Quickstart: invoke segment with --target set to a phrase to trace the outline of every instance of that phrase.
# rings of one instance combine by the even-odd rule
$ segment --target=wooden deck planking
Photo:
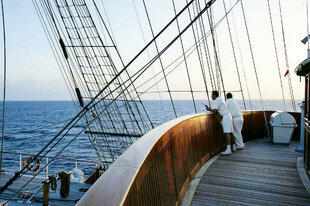
[[[282,145],[274,145],[265,140],[255,140],[246,143],[246,149],[238,151],[229,156],[221,156],[210,166],[202,178],[198,186],[192,201],[192,206],[201,205],[310,205],[310,196],[306,190],[298,175],[296,164],[297,157],[301,154],[294,151],[298,142],[293,142],[290,146]]]

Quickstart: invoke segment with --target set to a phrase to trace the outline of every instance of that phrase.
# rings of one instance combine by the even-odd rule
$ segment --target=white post
[[[76,170],[77,168],[77,159],[76,161]]]
[[[46,157],[46,166],[47,164],[46,169],[46,176],[48,179],[48,157]]]
[[[20,155],[20,172],[22,167],[22,163],[21,160],[22,162],[21,154]]]
[[[295,150],[299,152],[304,152],[304,119],[305,115],[304,112],[305,106],[305,102],[300,103],[298,104],[301,109],[301,114],[300,129],[300,143],[299,145]]]

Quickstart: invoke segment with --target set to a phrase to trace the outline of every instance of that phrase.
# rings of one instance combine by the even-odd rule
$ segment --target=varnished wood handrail
[[[211,157],[219,152],[225,147],[225,143],[221,125],[212,114],[199,114],[197,115],[191,115],[179,118],[166,123],[154,129],[143,136],[128,149],[97,181],[76,205],[179,205],[191,180],[201,166]],[[247,111],[243,113],[244,119],[243,135],[245,140],[260,138],[266,136],[266,130],[262,111]],[[272,112],[267,112],[268,121]]]

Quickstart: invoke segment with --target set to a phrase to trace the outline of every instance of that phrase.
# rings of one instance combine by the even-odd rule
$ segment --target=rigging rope
[[[285,35],[284,29],[284,25],[283,21],[281,4],[280,0],[279,1],[278,0],[279,4],[280,17],[281,23],[282,35],[284,50],[286,66],[286,69],[289,70],[289,65],[287,49]],[[287,76],[288,76],[288,81],[290,94],[292,106],[294,111],[296,112],[296,105],[294,95],[293,89],[292,85],[290,71]]]
[[[4,7],[4,0],[1,0],[1,5],[2,19],[3,37],[3,52],[4,57],[3,61],[4,71],[4,77],[3,75],[4,81],[4,85],[3,92],[4,90],[3,97],[3,102],[2,113],[3,111],[2,120],[2,127],[1,144],[1,149],[0,166],[0,178],[1,180],[2,166],[3,151],[4,145],[4,134],[5,116],[5,109],[6,91],[6,71],[7,67],[6,56],[6,35],[5,24]]]
[[[240,44],[239,38],[238,36],[238,32],[235,32],[236,36],[236,40],[237,42],[238,48],[241,64],[243,75],[245,81],[247,92],[248,97],[250,105],[251,110],[253,110],[252,101],[250,95],[250,93],[248,85],[247,77],[246,75],[244,63],[241,49]],[[237,29],[235,19],[232,11],[232,16],[234,28],[235,31],[237,31]],[[229,0],[230,4],[230,6],[232,5],[231,0]]]
[[[55,159],[71,144],[87,127],[84,128],[84,129],[71,140],[67,143],[64,148],[59,151],[53,158],[51,158],[48,164],[46,164],[39,169],[37,173],[32,176],[31,177],[25,184],[8,199],[5,203],[7,203],[23,190],[33,179],[49,165],[52,164]],[[36,157],[35,157],[25,165],[19,173],[20,176],[18,177],[14,180],[13,179],[16,175],[6,183],[6,184],[12,181],[12,183],[20,177],[27,173],[28,169],[24,172],[22,171],[26,168],[33,162],[35,158],[39,156],[38,160],[40,161],[45,156],[46,156],[49,151],[56,146],[56,144],[65,136],[61,137],[59,141],[43,155],[41,156],[40,157],[37,153]],[[0,194],[2,193],[2,187],[1,189]]]
[[[239,1],[238,1],[233,5],[231,7],[225,15],[215,24],[214,23],[213,29],[217,28],[220,24],[226,17],[236,6]],[[189,54],[185,56],[187,58],[195,52],[196,44],[195,43],[189,48],[184,52]],[[198,44],[201,44],[206,41],[207,37],[209,37],[211,33],[211,31],[208,31],[208,33],[206,33],[198,40]],[[178,57],[165,68],[165,70],[166,70],[183,57],[183,54]],[[169,71],[167,72],[167,76],[170,74],[181,65],[183,61],[181,61],[173,68]],[[153,77],[151,77],[138,86],[137,89],[138,89],[143,86],[150,81]],[[142,94],[147,92],[157,84],[154,84],[149,87],[149,88],[142,92],[139,93],[143,93]],[[162,72],[158,72],[154,77],[156,77]],[[158,82],[162,81],[164,77],[162,77]],[[215,89],[213,88],[212,88],[213,90]]]
[[[223,84],[222,72],[221,68],[221,64],[220,53],[219,51],[220,51],[218,39],[217,32],[217,30],[212,31],[214,32],[214,38],[216,47],[217,55],[216,53],[217,57],[217,58],[219,73],[219,85],[221,80]],[[214,11],[213,8],[210,8],[210,11],[211,21],[213,25],[215,21]],[[224,94],[226,97],[225,93],[224,91]],[[224,87],[223,90],[225,90]]]
[[[197,25],[196,21],[191,25],[193,36],[197,53],[199,62],[202,75],[206,92],[208,100],[209,105],[211,105],[209,97],[207,81],[206,82],[206,78],[203,59],[202,60],[201,49],[200,44],[198,44],[197,38],[195,33],[194,24]],[[190,11],[190,7],[187,8],[190,21],[192,21],[192,16]],[[199,35],[197,30],[197,35],[199,40]],[[194,6],[193,4],[193,10],[194,8],[195,4]],[[188,3],[188,0],[185,1]],[[199,17],[198,20],[200,19]]]
[[[252,59],[253,66],[256,78],[256,80],[258,88],[260,99],[263,111],[263,113],[265,121],[267,133],[270,140],[271,140],[270,137],[269,129],[265,112],[264,105],[263,103],[261,90],[258,77],[257,70],[255,62],[254,55],[250,38],[250,36],[247,23],[244,9],[243,0],[240,0],[242,12],[246,30],[248,42],[249,43],[250,51]]]
[[[197,35],[197,38],[195,36],[195,32],[193,31],[195,42],[195,43],[197,46],[197,53],[200,61],[201,58],[202,68],[201,66],[201,71],[203,79],[205,85],[206,93],[209,105],[211,106],[210,99],[210,97],[207,82],[206,74],[206,70],[204,64],[202,51],[201,46],[201,44],[197,43],[197,39],[198,37],[198,42],[200,38],[199,33],[197,22],[195,22],[196,31]],[[198,22],[201,34],[201,36],[204,36],[205,32],[205,29],[202,16],[199,19],[198,17]],[[196,1],[196,4],[193,5],[193,14],[195,17],[197,11],[198,14],[201,10],[200,4],[199,1]],[[204,45],[206,44],[203,44],[203,46],[205,54],[206,54],[206,46],[207,48],[209,47]],[[202,43],[206,42],[207,40],[203,38],[200,39],[202,39]],[[208,58],[206,55],[207,63],[207,64],[209,63]],[[209,79],[211,79],[211,85],[214,86],[212,82],[212,78]],[[190,11],[189,9],[189,15],[191,20],[191,18]],[[208,65],[208,67],[210,73],[210,68]],[[195,13],[195,9],[196,7],[196,11]],[[211,73],[210,76],[211,77]]]
[[[96,86],[100,91],[100,83],[105,84],[105,82],[102,82],[103,80],[100,75],[97,70],[97,74],[96,76],[93,68],[97,68],[96,64],[97,62],[97,65],[101,65],[97,57],[96,59],[95,57],[93,63],[91,60],[90,62],[90,57],[86,58],[88,66],[89,64],[94,75],[93,76]],[[86,28],[95,28],[94,24],[89,25],[85,25],[81,18],[80,14],[78,13],[78,20],[79,18],[82,25],[81,27],[85,33],[90,45],[91,45],[90,37],[96,35],[91,32],[90,36],[89,37],[89,35],[86,30]],[[87,45],[87,42],[83,42],[81,37],[80,36],[79,32],[77,32],[83,50],[82,54],[83,54],[87,57],[88,57],[89,53],[94,53],[96,57],[96,52],[93,47],[90,50],[84,49],[84,44]],[[78,25],[77,27],[78,22],[75,21],[72,12],[67,5],[67,9],[70,16],[73,22],[74,28],[78,29]],[[123,118],[122,115],[118,115],[127,133],[129,133],[127,127]],[[114,70],[114,65],[109,56],[107,52],[108,51],[104,51],[106,52],[105,54],[101,54],[102,56],[107,55],[107,56],[112,67]],[[121,128],[116,129],[117,124],[116,126],[114,123],[111,118],[111,121],[116,133],[118,131],[116,130],[121,130]],[[119,107],[118,107],[116,103],[115,108],[116,108],[118,113],[121,114]],[[73,5],[77,12],[78,12],[78,9],[76,4],[74,3]],[[89,14],[89,12],[87,11],[83,11],[87,14]],[[90,14],[85,17],[90,18]],[[105,76],[103,76],[105,81],[107,82]],[[129,107],[130,111],[133,113],[130,106]],[[94,42],[98,44],[96,45],[99,45],[97,41]],[[139,126],[140,132],[142,132],[140,128]],[[104,48],[105,48],[103,44],[102,44]],[[98,78],[96,77],[98,74]],[[101,126],[101,124],[98,125]]]
[[[132,0],[133,8],[134,6],[135,15],[136,15],[140,30],[144,44],[145,46],[146,44],[146,40],[142,27],[141,23],[134,0]],[[151,67],[154,78],[155,83],[154,84],[156,85],[156,89],[159,91],[158,81],[157,80],[154,69],[153,64]],[[165,107],[164,107],[162,98],[160,93],[158,93],[159,98],[161,103],[162,110],[165,111]],[[150,55],[149,50],[146,50],[149,62],[151,59]],[[138,89],[138,87],[135,88]]]
[[[174,90],[173,92],[173,90],[170,92],[175,93],[186,93],[191,91],[189,90]],[[145,91],[140,93],[159,93],[157,92],[162,93],[166,93],[169,91]],[[205,90],[195,90],[192,92],[197,93],[205,93]],[[241,92],[241,90],[233,90],[231,91],[226,91],[229,92]],[[213,91],[208,91],[211,92]]]
[[[280,68],[280,65],[279,60],[277,47],[276,42],[274,28],[272,18],[271,10],[270,5],[270,1],[268,0],[267,1],[269,14],[271,27],[273,39],[274,46],[276,59],[277,63],[279,78],[281,87],[282,97],[283,99],[283,103],[285,111],[287,111],[285,100],[283,85],[282,80]]]
[[[71,99],[74,100],[73,95],[71,91],[71,89],[73,89],[71,84],[67,84],[71,82],[69,82],[69,78],[65,70],[63,62],[60,57],[60,56],[57,51],[56,47],[53,41],[52,40],[52,35],[47,28],[46,22],[45,22],[42,14],[36,1],[34,0],[32,0],[34,7],[39,18],[39,20],[43,28],[45,34],[47,38],[49,44],[52,50],[53,54],[60,69],[61,73],[62,76],[65,82],[67,88],[69,92]],[[75,101],[73,101],[74,103],[75,108],[78,110],[78,109],[77,105]],[[60,45],[58,44],[57,44],[58,46]]]
[[[37,158],[40,160],[50,152],[67,134],[71,129],[82,117],[87,112],[90,105],[94,106],[99,103],[97,102],[92,105],[91,105],[94,101],[97,98],[93,98],[80,112],[77,116],[70,121],[65,128],[62,129],[44,148],[28,163],[12,178],[0,189],[0,194],[12,183],[27,172],[27,171],[23,171]],[[71,140],[67,143],[64,148],[59,151],[49,163],[50,164],[77,138],[95,119],[93,119]],[[132,84],[142,75],[143,71],[144,72],[149,68],[151,64],[155,62],[157,58],[159,58],[160,57],[156,56],[152,59],[152,63],[147,64],[141,69],[132,76],[137,76],[134,80],[129,83]],[[11,197],[6,203],[13,198],[27,185],[42,171],[46,168],[47,165],[45,165],[31,178],[13,195]],[[61,133],[67,129],[67,131],[58,139],[56,143],[49,148],[44,154],[40,156],[40,155]],[[174,40],[168,44],[158,55],[162,55],[179,37],[178,35]],[[179,35],[181,35],[188,29],[191,24],[193,24],[193,20]],[[121,94],[120,94],[109,104],[111,105]],[[107,109],[109,105],[105,108],[105,109],[100,112],[102,113]],[[200,13],[200,15],[205,11],[205,10]],[[103,99],[108,96],[107,94]],[[108,84],[110,84],[114,81],[112,81]],[[97,94],[98,97],[101,94]],[[129,81],[128,79],[125,83]],[[128,84],[127,88],[130,86]],[[70,126],[68,129],[66,128]],[[74,123],[71,125],[69,124]],[[117,88],[114,89],[117,90]]]
[[[97,86],[98,88],[100,84],[104,84],[99,81],[103,81],[100,78],[100,74],[96,73],[93,72],[93,69],[91,73],[86,73],[80,70],[87,87],[88,87],[88,91],[90,96],[92,96],[93,91],[95,91]],[[91,82],[86,80],[85,77],[86,75],[90,75],[94,76],[95,82]],[[77,50],[75,50],[73,51],[78,53],[73,54],[78,56],[76,57],[79,58],[83,58],[85,57],[86,59],[87,54],[86,53],[84,57],[85,49],[84,53],[81,54],[77,52]],[[96,127],[99,128],[101,127],[101,122],[99,119],[98,123],[96,120],[95,125],[92,125],[92,127]],[[109,121],[112,121],[111,113],[108,109],[107,111],[107,117]],[[110,122],[109,128],[110,127],[115,130],[116,130],[116,128],[114,122]],[[84,61],[78,61],[78,63],[81,70],[82,64],[86,62]],[[92,116],[96,116],[97,112],[98,114],[97,108],[94,108],[94,112]],[[90,120],[88,119],[92,117],[86,117],[86,121],[88,121]],[[92,87],[90,91],[89,83]],[[89,67],[92,68],[96,68],[96,66],[92,66],[94,67]],[[117,107],[115,111],[119,111]],[[72,22],[74,21],[73,18],[71,18]],[[72,38],[71,35],[69,38],[73,39]],[[83,29],[84,27],[84,26],[80,28]],[[94,129],[96,132],[96,128]],[[81,38],[78,39],[81,40]],[[88,64],[88,62],[85,63]],[[96,77],[99,77],[98,79]],[[82,81],[81,84],[83,84]],[[87,36],[86,38],[88,38]],[[94,128],[90,128],[92,129]],[[92,136],[91,134],[90,136]],[[72,24],[71,25],[72,27]],[[125,128],[126,130],[126,127]]]
[[[69,59],[71,61],[70,64],[72,64],[75,69],[74,71],[76,72],[76,76],[77,76],[80,82],[80,84],[84,90],[86,94],[89,91],[87,90],[82,82],[81,78],[78,72],[77,71],[76,67],[73,62]],[[58,40],[59,38],[57,37],[59,36],[54,33],[54,36],[56,40],[56,45],[59,46]],[[93,140],[91,136],[92,135],[88,135],[88,137],[90,140],[90,141],[94,147],[95,148]],[[99,150],[95,149],[99,159],[100,159],[100,154],[99,156],[98,151]],[[49,16],[49,12],[47,12],[47,17],[50,17]],[[107,121],[107,124],[111,123],[109,122],[111,121]],[[51,23],[49,24],[51,25],[55,25],[52,23]],[[61,57],[60,62],[62,62],[62,58]],[[86,115],[86,122],[88,118]],[[45,7],[42,5],[43,10]],[[73,55],[71,54],[72,58],[74,55],[73,53]],[[97,126],[99,127],[99,126],[96,121]],[[51,26],[51,27],[53,31],[53,27]],[[59,26],[60,30],[62,30],[61,27],[60,28]],[[65,37],[64,33],[62,32],[64,36]],[[65,62],[66,66],[67,65],[66,63],[68,62]],[[94,125],[90,126],[93,127],[94,127]],[[105,156],[102,157],[105,159]],[[69,52],[71,51],[69,50],[68,50]],[[94,128],[89,128],[92,129]],[[42,4],[42,0],[41,3]],[[62,55],[61,53],[60,55]],[[47,19],[49,20],[48,18]],[[57,18],[56,19],[57,21]],[[58,23],[59,25],[59,22]],[[59,58],[59,55],[58,56]],[[96,132],[96,129],[95,130]]]
[[[81,25],[82,23],[81,29],[85,31],[87,40],[90,41],[91,37],[92,38],[99,33],[94,34],[92,30],[90,30],[91,32],[90,31],[92,37],[89,36],[86,30],[86,28],[94,28],[95,30],[95,26],[93,23],[86,6],[85,7],[85,11],[83,11],[79,10],[80,6],[81,5],[72,4],[78,13],[78,14],[77,18],[80,19]],[[100,65],[99,61],[96,57],[98,56],[94,55],[95,62],[91,62],[88,57],[88,52],[93,53],[95,53],[94,49],[92,46],[89,52],[86,47],[82,54],[85,54],[87,64],[90,65],[90,69],[95,68],[100,67]],[[130,121],[132,124],[134,131],[135,129],[134,122],[135,120],[137,126],[141,133],[142,133],[140,126],[134,114],[130,105],[126,101],[126,106],[127,112],[132,112],[132,116],[129,116],[130,120],[133,116],[134,120],[134,121]],[[120,110],[117,104],[114,104],[114,106],[117,110],[119,114],[118,117],[120,117],[122,124],[123,122],[124,129],[126,129],[127,133],[129,133],[123,118],[120,112]],[[79,28],[77,27],[74,19],[76,18],[71,13],[71,11],[67,5],[66,7],[70,16],[73,21],[74,28],[76,28],[79,32]],[[101,54],[101,56],[107,55],[106,56],[109,60],[110,66],[116,71],[115,67],[113,63],[108,54],[107,50],[105,50],[105,54]],[[98,80],[94,74],[93,78],[95,79],[95,84],[98,88],[98,92],[100,89],[99,85],[100,83],[100,77],[102,77],[98,75]],[[81,17],[88,18],[91,23],[88,22],[88,25],[85,25]],[[114,121],[111,121],[112,124],[115,131],[117,125],[114,124]],[[81,42],[83,38],[79,38],[81,44],[83,49],[84,42]],[[87,15],[83,16],[80,16],[80,12],[83,12]],[[95,43],[99,46],[98,42],[95,39]],[[121,93],[125,93],[124,92],[121,86]],[[101,46],[105,49],[106,49],[103,43],[101,42],[103,46]],[[101,123],[97,126],[101,127]],[[96,61],[98,66],[97,67],[95,63]],[[98,118],[98,123],[101,122]],[[79,37],[80,33],[77,33]],[[117,79],[118,82],[121,79]],[[106,83],[102,83],[103,86]],[[122,128],[118,128],[119,131]],[[113,111],[111,114],[114,115]],[[113,156],[111,150],[111,155]],[[86,5],[85,3],[82,5]],[[112,95],[111,91],[110,94]],[[91,42],[88,43],[91,44]],[[122,142],[121,139],[120,142]]]
[[[56,47],[55,46],[55,45],[52,40],[50,40],[51,44],[52,44],[55,51],[54,50],[54,54],[57,54],[57,56],[62,67],[65,67],[62,65],[68,65],[66,60],[63,64],[63,58],[60,58],[60,56],[62,56],[62,52],[60,55],[55,48],[60,46],[58,42],[59,37],[54,31],[53,33],[54,37],[55,37],[56,41]],[[33,1],[36,6],[34,7],[36,7],[38,11],[39,17],[41,17],[43,25],[44,24],[46,28],[46,30],[45,28],[47,35],[48,33],[48,38],[52,39],[50,33],[47,28],[46,24],[37,4],[35,1]],[[63,68],[65,76],[64,78],[67,78],[69,83],[70,83],[71,89],[74,90],[72,87],[71,83],[69,80],[69,78],[64,68]],[[51,25],[55,25],[53,23],[52,24],[50,19],[49,23],[51,27],[52,31],[53,31],[53,27]],[[76,73],[77,76],[81,83],[81,81],[80,74]],[[86,93],[85,85],[81,84],[83,89],[84,89],[85,93]],[[88,136],[92,145],[94,145],[92,139]],[[45,9],[46,15],[48,17],[49,12]],[[41,4],[43,9],[45,8],[41,0]],[[74,100],[73,97],[70,91],[70,94],[72,98],[72,100]],[[79,111],[78,107],[76,107],[77,111]],[[63,34],[63,32],[60,26],[60,30],[62,31]],[[75,68],[74,64],[73,67],[74,68]],[[96,149],[96,153],[98,153],[97,151]],[[49,18],[46,19],[49,20]],[[76,71],[76,70],[77,69],[73,70]],[[69,75],[70,77],[70,74]]]
[[[180,40],[182,51],[182,52],[184,59],[185,66],[186,70],[189,83],[190,91],[192,98],[194,108],[195,112],[196,114],[197,112],[197,111],[194,95],[193,91],[192,86],[191,80],[189,72],[188,65],[185,54],[184,44],[183,43],[182,36],[180,36]],[[175,16],[177,14],[174,0],[172,0],[172,2]],[[177,26],[178,30],[179,35],[180,33],[180,27],[178,19],[176,19]]]
[[[115,41],[112,37],[113,35],[114,38],[115,39],[111,25],[108,17],[107,13],[106,13],[108,20],[109,25],[110,23],[111,33],[112,31],[112,36],[111,37],[110,33],[102,17],[94,0],[93,0],[93,4],[94,4],[97,11],[101,19],[101,20],[105,27],[109,37],[113,45],[115,45],[114,47],[119,58],[121,62],[123,67],[125,66],[124,62],[117,48],[117,45]],[[142,101],[140,97],[134,84],[132,86],[134,90],[137,95],[139,101],[142,107],[149,122],[150,123],[152,128],[154,128],[154,126],[150,118]],[[140,113],[138,106],[134,100],[133,103],[138,113],[140,118],[143,125],[144,126],[143,122],[144,122],[143,116]],[[131,93],[132,92],[128,92],[128,94],[131,100],[133,100]],[[126,69],[126,73],[128,77],[129,79],[130,77],[129,73]],[[99,38],[102,44],[103,44],[101,38]],[[126,94],[124,94],[124,95],[127,100]],[[113,63],[112,59],[109,60]],[[115,72],[117,73],[117,71],[115,68]],[[122,83],[122,79],[120,77],[121,81]],[[134,116],[134,113],[131,114]],[[128,104],[129,106],[130,108],[130,104]],[[139,125],[138,122],[137,125]]]
[[[226,94],[224,84],[221,68],[219,60],[219,58],[216,44],[215,37],[216,39],[215,34],[213,28],[212,29],[213,25],[212,10],[211,12],[207,11],[207,14],[209,22],[210,30],[211,30],[212,42],[214,52],[215,62],[215,66],[217,69],[217,70],[218,86],[217,90],[219,91],[221,90],[220,85],[221,87],[220,82],[222,83],[222,86],[225,98],[226,98]]]
[[[166,86],[169,92],[168,91],[170,99],[170,100],[173,110],[175,116],[177,119],[177,115],[175,107],[170,90],[170,89],[167,78],[166,77],[166,73],[165,75],[163,63],[161,57],[159,57],[159,61],[161,66],[163,75],[165,79]],[[148,21],[148,25],[149,24],[153,39],[154,37],[155,39],[155,37],[152,25],[150,19],[148,11],[146,5],[145,0],[142,0],[143,2],[144,7]],[[156,40],[154,40],[155,48],[156,48],[156,52],[159,53],[159,50]]]
[[[47,23],[45,22],[42,14],[36,1],[37,0],[33,0],[33,4],[34,4],[39,17],[40,17],[41,23],[42,24],[50,44],[52,45],[52,49],[55,56],[58,64],[61,65],[63,78],[65,79],[65,82],[68,82],[71,88],[71,90],[69,90],[72,100],[74,100],[73,95],[71,92],[77,83],[73,82],[73,87],[69,80],[69,76],[73,77],[72,76],[72,71],[69,67],[69,73],[68,75],[66,71],[64,67],[65,64],[68,68],[68,64],[67,60],[63,61],[63,58],[60,57],[63,56],[63,52],[58,52],[56,48],[57,47],[61,50],[59,43],[60,31],[59,33],[58,26],[57,28],[54,21],[53,23],[53,16],[50,16],[52,13],[50,13],[49,7],[47,3],[45,2],[40,1],[42,7],[47,17],[49,16],[52,17],[51,18],[47,18]],[[56,44],[52,41],[52,37],[53,35],[56,40],[57,38],[57,42]],[[51,33],[48,29],[47,24],[49,24],[49,25],[52,30],[52,32]],[[80,79],[80,77],[76,72],[76,76]],[[63,33],[61,26],[59,30]],[[56,18],[55,20],[59,23]],[[79,110],[77,107],[75,109]],[[56,28],[56,33],[55,31]]]
[[[226,16],[226,20],[228,28],[230,39],[231,44],[234,58],[236,68],[239,82],[241,93],[242,97],[245,110],[246,110],[245,98],[244,97],[242,85],[240,76],[239,67],[237,61],[234,45],[233,41],[232,34],[229,21],[228,18],[227,14]],[[223,2],[225,13],[227,13],[226,4],[225,5],[225,0],[223,0]]]
[[[46,146],[42,148],[40,152],[36,155],[35,155],[33,159],[38,158],[41,153],[45,150],[58,138],[58,139],[56,143],[49,148],[49,149],[44,155],[44,156],[60,142],[69,132],[74,126],[89,110],[92,107],[99,103],[102,99],[97,102],[95,102],[100,95],[126,70],[141,54],[147,47],[153,43],[156,38],[164,31],[165,31],[168,26],[171,25],[175,18],[183,12],[189,5],[186,5],[167,25],[156,35],[154,39],[149,42],[126,66],[114,77],[112,78],[110,82],[99,91],[99,93],[94,96],[94,98],[89,101],[85,107],[83,107],[79,113],[61,130],[58,133]],[[159,56],[163,54],[179,37],[181,35],[209,8],[216,0],[211,0],[206,4],[204,9],[202,9],[200,13],[183,29],[180,34],[171,41],[158,55],[153,58],[152,62],[148,63],[135,74],[132,76],[138,76],[133,80],[126,87],[126,89],[141,76],[142,73],[146,71],[152,63],[157,60]],[[4,186],[0,188],[0,194],[2,194],[8,187],[10,185],[21,176],[22,172],[32,163],[32,161],[28,162],[23,169],[15,174]],[[98,116],[92,119],[89,123],[75,138],[79,135],[95,120]],[[101,114],[107,109],[109,105],[110,105],[117,100],[113,99],[106,108],[102,110]],[[122,94],[118,94],[117,98]],[[62,136],[61,135],[65,130],[65,132]],[[127,82],[130,80],[126,80],[125,84]],[[69,141],[68,145],[72,143]],[[116,91],[119,88],[115,88]],[[103,99],[107,97],[107,94]],[[13,198],[16,194],[15,195],[10,198]],[[62,137],[57,138],[60,136]]]
[[[78,87],[74,76],[70,65],[69,62],[68,58],[69,58],[63,39],[62,39],[59,31],[52,11],[51,6],[49,1],[46,1],[46,6],[53,23],[55,28],[56,28],[57,33],[59,38],[59,42],[61,46],[62,51],[64,56],[67,61],[67,65],[71,74],[72,80],[74,84],[75,88],[75,91],[81,107],[85,106],[84,105],[79,88]]]
[[[116,39],[112,28],[109,17],[106,10],[105,6],[103,2],[103,0],[101,0],[101,3],[104,10],[105,16],[106,16],[109,27],[110,27],[111,35],[113,38],[116,46],[117,48]],[[93,1],[93,3],[96,5],[95,3],[94,0]],[[96,10],[98,10],[97,6],[96,6]]]
[[[111,30],[112,34],[111,36],[110,33],[102,17],[94,0],[93,1],[93,3],[99,15],[101,20],[105,27],[109,37],[111,41],[114,46],[113,47],[115,50],[120,60],[123,67],[125,66],[124,62],[120,54],[116,44],[112,37],[113,33]],[[133,89],[137,95],[139,102],[140,103],[149,122],[152,128],[154,128],[154,126],[150,118],[142,101],[140,97],[134,84],[132,84]],[[136,102],[134,101],[132,101],[136,109],[142,123],[146,130],[150,128],[147,127],[149,126],[144,124],[145,121]],[[110,61],[112,65],[113,63],[113,68],[115,69],[115,73],[117,73],[116,67],[113,62],[109,55],[108,55]],[[131,93],[132,92],[129,92],[127,93],[130,98],[130,100],[133,100]],[[129,108],[132,113],[132,114],[135,118],[135,114],[133,113],[129,103],[128,104]],[[104,44],[99,35],[100,44],[101,42],[103,46]],[[126,69],[126,73],[128,77],[129,79],[130,77],[129,73]],[[124,94],[125,99],[128,100],[126,94]],[[120,81],[122,84],[122,79],[120,76]],[[87,8],[87,12],[90,13],[88,9]],[[108,54],[110,53],[107,51],[105,52]],[[135,123],[139,126],[138,122]],[[124,89],[122,92],[124,93]]]
[[[211,38],[213,50],[214,62],[214,67],[216,78],[216,80],[214,80],[215,84],[215,89],[219,91],[221,90],[220,87],[221,87],[220,84],[219,70],[218,68],[219,62],[217,60],[218,58],[216,56],[217,53],[215,53],[216,49],[217,48],[214,48],[213,40],[214,34],[214,30],[215,32],[214,28],[212,31],[211,27],[212,28],[214,23],[212,17],[211,13],[210,15],[208,10],[207,14],[209,26],[212,36],[211,37]],[[213,8],[209,9],[212,10],[212,9]]]
[[[203,41],[203,46],[206,59],[208,68],[209,75],[211,84],[212,90],[215,90],[215,79],[214,75],[212,62],[211,60],[209,47],[208,43],[207,38],[205,39],[201,38],[205,41]],[[200,28],[202,32],[202,36],[206,36],[206,32],[205,25],[203,18],[200,18],[199,21]],[[201,11],[201,7],[199,2],[197,2],[197,7],[196,5],[197,11],[197,12]]]

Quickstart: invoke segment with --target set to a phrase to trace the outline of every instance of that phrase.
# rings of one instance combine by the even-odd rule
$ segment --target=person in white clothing
[[[213,101],[212,100],[211,108],[207,106],[206,107],[207,110],[216,113],[218,112],[222,117],[222,125],[224,134],[226,138],[226,142],[227,146],[225,151],[220,154],[226,155],[230,155],[232,153],[231,148],[231,139],[230,134],[232,131],[232,118],[230,113],[225,103],[219,96],[219,92],[217,91],[212,91],[212,95],[211,97]]]
[[[237,102],[231,97],[233,97],[231,93],[227,93],[226,96],[227,97],[226,104],[232,116],[233,128],[233,134],[235,138],[236,146],[237,149],[244,149],[244,147],[243,138],[241,133],[243,125],[243,121],[244,121],[242,113],[240,108]]]

